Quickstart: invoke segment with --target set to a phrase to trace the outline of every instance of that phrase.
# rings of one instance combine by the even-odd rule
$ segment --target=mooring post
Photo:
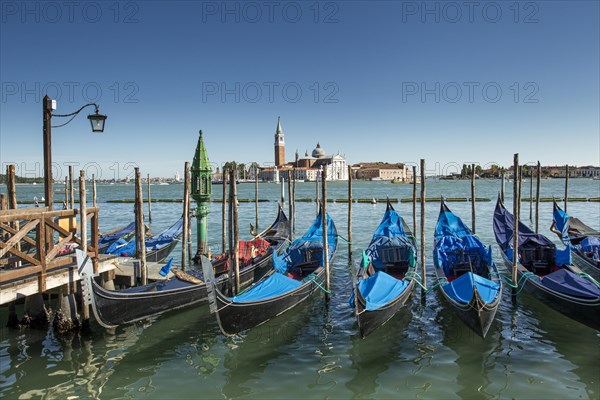
[[[541,178],[541,165],[539,161],[538,160],[537,167],[536,192],[535,218],[535,232],[538,233],[539,223],[539,204],[540,200]]]
[[[147,285],[147,273],[146,256],[145,235],[144,218],[143,205],[143,198],[142,191],[141,174],[138,166],[135,169],[135,201],[136,219],[135,217],[136,225],[136,240],[137,258],[139,259],[142,285]]]
[[[69,208],[74,210],[75,206],[75,202],[74,181],[74,177],[73,166],[69,164],[69,181],[70,199],[71,203]]]
[[[352,188],[352,166],[348,166],[348,257],[350,261],[352,258],[352,207],[353,203]]]
[[[471,172],[471,195],[472,215],[472,233],[476,235],[476,207],[475,186],[475,165],[474,162],[471,166],[472,171]]]
[[[226,225],[227,203],[228,199],[227,198],[227,185],[229,170],[224,166],[222,173],[222,220],[222,253],[224,254],[226,251]]]
[[[327,167],[326,164],[323,168],[322,179],[322,227],[323,231],[322,235],[323,239],[323,254],[324,264],[326,275],[326,291],[325,296],[327,301],[329,300],[330,284],[330,269],[329,262],[328,239],[327,209],[327,185],[326,181],[327,177]]]
[[[6,179],[8,199],[8,208],[11,209],[16,210],[17,208],[16,183],[15,168],[14,164],[8,164],[7,167],[7,172]],[[18,231],[20,228],[19,221],[16,221],[11,224],[12,228]],[[21,261],[17,261],[12,265],[15,267],[21,267]],[[20,242],[15,245],[16,250],[21,251],[21,246]]]
[[[281,201],[282,207],[285,207],[285,177],[284,179],[282,175],[280,179],[281,197]]]
[[[317,176],[315,181],[316,183],[315,189],[316,193],[316,198],[315,202],[316,206],[316,215],[318,215],[320,207],[319,192],[319,182],[321,178],[322,180],[322,176],[319,175],[319,172],[317,172]]]
[[[517,208],[519,216],[519,222],[521,219],[521,189],[523,186],[523,166],[519,166],[519,174],[517,175],[519,179],[519,186],[517,192],[518,196],[517,201]]]
[[[232,175],[232,194],[233,216],[234,235],[233,239],[234,241],[233,264],[235,275],[235,292],[237,295],[240,291],[239,261],[239,230],[238,211],[237,188],[237,183],[234,175]]]
[[[93,207],[96,208],[97,206],[97,198],[96,183],[95,174],[92,174],[92,195]]]
[[[413,224],[413,235],[416,240],[417,233],[416,212],[417,187],[417,169],[416,165],[412,165],[413,179],[413,195],[412,202]]]
[[[501,173],[501,183],[500,198],[503,203],[505,199],[505,174],[503,170]]]
[[[0,209],[3,210],[8,210],[8,204],[6,196],[3,192],[1,195],[0,193]]]
[[[530,211],[529,215],[530,223],[534,222],[533,221],[533,172],[532,167],[528,167],[527,169],[529,173],[530,181],[529,201],[530,207]]]
[[[235,179],[235,175],[233,171],[236,168],[234,163],[230,170],[228,170],[229,185],[228,200],[228,249],[229,269],[229,273],[230,285],[229,287],[231,296],[235,295],[235,271],[233,257],[234,259],[233,231],[233,182]]]
[[[68,176],[65,176],[65,182],[64,180],[65,190],[65,194],[64,192],[65,199],[63,205],[64,203],[64,207],[68,209],[70,204],[69,187],[69,185]]]
[[[148,200],[147,198],[148,208],[148,215],[149,223],[152,223],[152,219],[151,202],[151,197],[150,180],[150,176],[151,175],[147,174],[147,194]]]
[[[296,223],[296,188],[297,174],[296,169],[294,166],[293,173],[292,196],[292,197],[291,201],[293,205],[292,210],[293,208],[292,223],[292,235],[295,231]]]
[[[425,224],[426,220],[425,216],[426,192],[425,163],[425,159],[420,159],[421,188],[421,192],[420,203],[421,207],[420,212],[420,231],[421,253],[421,270],[422,278],[421,299],[423,303],[425,301],[427,284],[426,283],[426,254],[425,231]]]
[[[183,205],[183,225],[182,244],[181,266],[183,271],[187,268],[188,262],[187,245],[189,238],[189,205],[190,195],[189,162],[186,161],[184,165],[184,182]]]
[[[87,256],[87,242],[88,238],[87,229],[87,197],[85,179],[85,172],[81,169],[79,179],[79,191],[80,225],[80,237],[81,243],[80,248],[83,253]],[[89,326],[89,321],[90,317],[89,310],[89,306],[85,305],[84,301],[81,302],[82,307],[81,311],[82,323],[85,327]]]
[[[292,182],[291,171],[288,170],[288,183],[287,187],[288,191],[288,208],[290,224],[290,227],[293,227],[294,223],[293,216],[292,185]],[[290,235],[289,239],[291,240],[292,238],[292,234],[293,230],[291,228],[290,230]]]
[[[568,207],[568,193],[569,173],[569,164],[565,165],[565,185],[564,204],[564,210],[566,214]]]
[[[259,186],[258,188],[259,178],[258,168],[255,164],[255,228],[256,232],[259,232],[259,215],[258,202],[259,204],[258,198]]]
[[[517,294],[516,288],[517,282],[517,271],[519,255],[518,256],[519,242],[518,240],[519,236],[519,178],[519,153],[514,153],[514,160],[513,199],[513,211],[514,221],[513,244],[512,276],[513,292],[513,296]]]

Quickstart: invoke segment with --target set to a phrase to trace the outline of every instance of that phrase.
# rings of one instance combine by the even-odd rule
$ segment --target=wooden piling
[[[70,206],[70,193],[68,176],[65,176],[65,182],[64,180],[65,188],[65,199],[63,203],[63,207],[67,210]]]
[[[506,173],[502,172],[501,177],[501,181],[500,198],[503,203],[505,199],[505,174]]]
[[[417,186],[417,181],[416,177],[417,173],[417,169],[416,165],[412,165],[413,177],[413,197],[412,202],[413,224],[413,235],[416,239],[417,232],[416,213]]]
[[[292,196],[292,197],[291,201],[293,205],[292,210],[293,208],[292,223],[292,230],[291,228],[292,235],[295,231],[296,223],[296,189],[297,175],[295,167],[294,166],[293,173]]]
[[[145,234],[142,190],[141,175],[139,168],[135,167],[135,208],[136,214],[135,218],[136,224],[136,254],[140,264],[141,280],[142,285],[147,284],[147,272],[146,257]]]
[[[235,270],[233,262],[234,255],[233,234],[233,183],[235,180],[235,172],[234,174],[235,165],[228,171],[229,177],[228,210],[228,246],[229,270],[229,287],[231,296],[235,295]]]
[[[235,276],[235,294],[237,295],[240,291],[239,259],[239,223],[238,212],[237,189],[237,184],[234,174],[231,179],[232,183],[232,195],[233,217],[233,225],[234,229],[233,234],[234,247],[233,256],[233,265]]]
[[[281,197],[281,204],[284,208],[285,210],[285,177],[284,179],[282,175],[280,179]]]
[[[471,195],[472,215],[472,233],[476,235],[476,206],[475,185],[475,165],[474,162],[471,166],[472,169],[471,174]]]
[[[315,192],[316,190],[316,198],[315,202],[316,206],[316,215],[320,214],[319,213],[320,208],[319,191],[319,185],[320,177],[322,180],[322,175],[321,178],[317,172],[317,177],[315,181],[316,183]]]
[[[69,164],[69,182],[70,200],[70,204],[69,208],[74,210],[75,206],[75,202],[74,181],[74,177],[73,166]]]
[[[227,203],[228,199],[227,198],[227,192],[228,170],[224,166],[222,174],[222,185],[223,183],[222,192],[222,249],[222,253],[226,253],[226,225]]]
[[[421,185],[420,210],[421,213],[420,218],[420,231],[421,253],[421,269],[422,281],[421,296],[423,302],[425,300],[427,284],[426,283],[426,254],[425,231],[425,225],[426,219],[425,214],[426,194],[425,159],[421,159],[420,162]]]
[[[147,174],[147,194],[148,200],[147,198],[148,208],[148,215],[149,223],[153,222],[152,221],[151,202],[151,197],[150,180],[150,176],[151,175]]]
[[[92,174],[92,196],[93,206],[94,208],[97,207],[97,198],[96,183],[95,174]]]
[[[530,207],[529,219],[531,224],[533,221],[533,171],[532,166],[528,168],[530,180],[529,203]]]
[[[352,173],[353,171],[351,166],[348,166],[348,234],[347,232],[348,238],[348,257],[350,261],[352,258],[352,205],[353,201],[352,190]]]
[[[8,210],[8,204],[6,195],[3,193],[1,194],[0,195],[0,209],[3,210]]]
[[[541,165],[539,161],[538,160],[537,167],[536,192],[535,218],[535,230],[536,234],[538,233],[539,223],[539,209],[541,182]]]
[[[258,169],[255,165],[255,228],[256,232],[259,232],[259,218],[258,199],[258,195],[259,187],[258,189],[259,177]]]
[[[328,248],[328,235],[327,212],[327,186],[326,182],[327,174],[327,165],[323,166],[322,183],[322,223],[323,235],[322,233],[323,241],[323,254],[324,264],[326,275],[326,289],[325,296],[327,301],[329,300],[330,282],[330,272]]]
[[[189,162],[186,161],[184,165],[184,182],[183,205],[183,226],[181,248],[182,248],[181,263],[182,270],[185,270],[188,264],[187,244],[189,239],[189,213],[190,191]]]
[[[513,209],[514,223],[513,244],[512,277],[513,291],[513,295],[516,295],[517,275],[518,255],[519,241],[518,243],[519,231],[519,203],[518,205],[519,197],[519,155],[517,152],[514,156],[514,163],[513,196]]]
[[[517,193],[518,195],[517,204],[518,210],[518,214],[519,222],[521,219],[521,209],[522,203],[521,205],[522,183],[522,172],[523,167],[519,165],[518,172],[518,189]]]
[[[288,186],[287,184],[288,192],[288,212],[290,223],[290,227],[293,227],[294,222],[293,219],[292,188],[292,179],[290,171],[288,171]],[[292,237],[292,229],[290,229],[290,236],[289,238],[291,241]]]
[[[8,209],[16,210],[17,208],[16,183],[15,168],[14,164],[8,164],[6,172],[6,179],[8,199]],[[11,224],[12,228],[18,231],[20,229],[20,225],[18,221]],[[21,251],[21,246],[20,242],[15,245],[16,250]],[[15,267],[21,266],[21,261],[17,261],[12,265]]]
[[[80,249],[84,254],[87,254],[88,233],[87,232],[87,198],[85,178],[85,172],[81,169],[79,179],[79,197],[80,219],[80,238],[81,242]],[[90,313],[89,312],[89,308],[82,300],[81,309],[83,326],[89,326]]]
[[[565,185],[564,204],[564,209],[565,213],[567,212],[568,208],[568,193],[569,173],[569,164],[565,165]]]

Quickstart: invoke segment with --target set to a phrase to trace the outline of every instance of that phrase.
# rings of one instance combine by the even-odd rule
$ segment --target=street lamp
[[[107,116],[99,113],[99,106],[94,103],[89,103],[83,106],[73,113],[67,114],[51,114],[56,108],[56,100],[52,100],[46,95],[43,99],[43,135],[44,157],[44,180],[46,205],[51,211],[53,208],[53,189],[52,166],[51,143],[51,128],[57,128],[65,126],[69,123],[86,107],[91,106],[95,106],[95,114],[91,114],[87,117],[91,124],[92,132],[101,133],[104,131],[104,127]],[[63,124],[51,126],[51,117],[71,117],[68,121]]]

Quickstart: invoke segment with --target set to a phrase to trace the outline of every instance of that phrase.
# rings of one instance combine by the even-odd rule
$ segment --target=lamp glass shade
[[[87,116],[90,121],[92,129],[92,132],[96,132],[101,133],[104,131],[105,120],[107,119],[107,116],[96,113],[97,114],[92,114]]]

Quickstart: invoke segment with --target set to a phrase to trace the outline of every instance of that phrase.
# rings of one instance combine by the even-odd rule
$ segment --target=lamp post
[[[46,95],[43,99],[43,135],[44,157],[44,179],[46,206],[53,210],[53,189],[52,166],[51,143],[51,129],[64,126],[71,122],[84,108],[91,106],[95,106],[95,114],[91,114],[87,117],[91,124],[92,132],[101,133],[104,131],[104,126],[107,116],[99,113],[99,106],[94,103],[89,103],[83,106],[73,113],[67,114],[55,114],[51,113],[56,109],[56,100],[51,99]],[[72,117],[65,123],[60,125],[52,126],[51,121],[52,117]]]
[[[203,140],[202,130],[200,130],[196,149],[191,170],[191,194],[193,198],[197,203],[197,210],[196,214],[197,222],[197,239],[198,247],[195,259],[200,260],[199,255],[203,255],[208,256],[208,244],[207,217],[210,211],[210,199],[212,192],[212,170]]]

